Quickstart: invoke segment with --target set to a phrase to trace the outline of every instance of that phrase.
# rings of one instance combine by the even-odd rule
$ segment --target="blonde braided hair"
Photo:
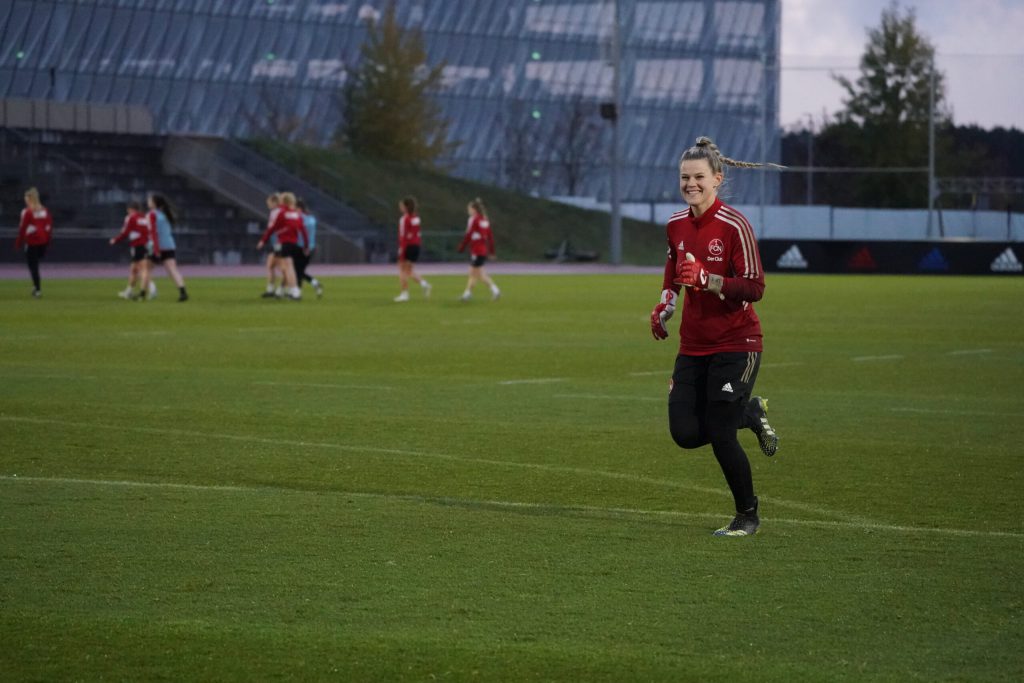
[[[701,136],[696,139],[695,145],[687,149],[680,158],[680,164],[686,160],[703,159],[707,160],[713,174],[724,173],[724,166],[728,166],[740,168],[764,168],[785,169],[785,166],[767,162],[763,163],[736,160],[723,155],[716,144],[709,137]]]

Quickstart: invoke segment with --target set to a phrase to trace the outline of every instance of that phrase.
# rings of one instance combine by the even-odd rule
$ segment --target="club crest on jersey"
[[[717,256],[722,254],[724,250],[724,246],[723,242],[719,239],[715,237],[709,244],[708,248],[710,253]]]

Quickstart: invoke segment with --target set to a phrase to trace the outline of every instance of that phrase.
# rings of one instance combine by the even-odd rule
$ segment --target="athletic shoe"
[[[266,292],[262,293],[261,298],[276,298],[276,294],[272,291],[264,291]]]
[[[186,292],[180,292],[178,299],[178,302],[183,302],[188,300],[189,298]]]
[[[423,293],[425,298],[430,298],[432,287],[427,281],[423,281],[422,285]]]
[[[41,290],[35,288],[32,292],[32,297],[37,298],[41,298]]]
[[[314,287],[317,298],[322,298],[323,294],[323,289],[322,285],[318,283]]]
[[[462,293],[464,294],[460,297],[460,301],[467,302],[471,300],[471,294],[469,293]]]
[[[392,300],[395,302],[406,302],[410,300],[410,296],[408,290],[403,291],[397,296]]]
[[[283,296],[283,298],[284,298],[291,301],[301,301],[301,295],[289,294]]]
[[[157,291],[155,287],[151,287],[148,292],[148,298],[151,299],[155,299],[157,296]]]
[[[118,292],[117,297],[128,300],[132,298],[132,292],[129,288]]]
[[[758,507],[755,498],[755,504],[753,508],[744,512],[738,513],[728,525],[713,532],[713,536],[728,536],[732,537],[749,536],[756,534],[759,527],[759,517],[757,513]]]
[[[491,299],[492,301],[496,301],[500,298],[501,294],[500,290],[496,289],[492,291],[492,295]]]
[[[757,437],[762,451],[768,457],[774,456],[778,447],[778,436],[770,425],[767,419],[767,400],[759,396],[753,396],[748,404],[747,417],[748,425]]]

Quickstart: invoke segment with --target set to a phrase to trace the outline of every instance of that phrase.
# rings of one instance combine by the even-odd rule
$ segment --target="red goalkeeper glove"
[[[692,254],[687,251],[685,260],[678,263],[677,268],[677,282],[684,286],[693,288],[698,291],[709,290],[721,296],[723,277],[719,275],[709,273],[701,264],[696,262]]]
[[[677,297],[676,292],[671,289],[665,289],[662,293],[660,301],[653,309],[650,320],[652,334],[656,340],[662,340],[667,338],[669,334],[666,323],[674,313]]]

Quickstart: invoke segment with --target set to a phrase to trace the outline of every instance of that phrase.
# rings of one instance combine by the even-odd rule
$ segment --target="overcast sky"
[[[959,125],[976,124],[986,128],[998,126],[1024,128],[1024,0],[901,0],[901,8],[915,7],[918,28],[937,48],[937,67],[946,75],[947,99],[952,109],[954,122]],[[813,115],[816,122],[821,120],[823,111],[834,113],[842,108],[843,91],[829,76],[829,71],[796,70],[792,67],[855,67],[840,73],[856,78],[859,60],[867,41],[867,29],[879,26],[882,11],[892,0],[782,0],[782,62],[780,123],[788,128]]]

